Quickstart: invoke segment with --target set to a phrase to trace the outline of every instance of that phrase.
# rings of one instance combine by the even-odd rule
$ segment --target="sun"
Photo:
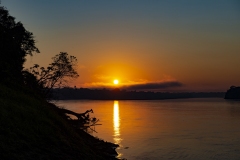
[[[116,86],[119,82],[116,78],[113,82]]]

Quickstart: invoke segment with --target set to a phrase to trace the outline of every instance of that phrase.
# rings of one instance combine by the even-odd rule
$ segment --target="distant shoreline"
[[[159,92],[133,91],[129,91],[117,89],[112,90],[102,89],[94,89],[82,88],[78,89],[74,88],[62,88],[60,89],[54,89],[53,92],[53,99],[56,100],[158,100],[173,99],[177,99],[198,98],[224,98],[225,94],[225,92],[178,92],[180,93],[174,92]]]

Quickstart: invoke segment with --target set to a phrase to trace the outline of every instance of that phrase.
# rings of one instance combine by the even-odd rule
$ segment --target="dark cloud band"
[[[132,90],[146,90],[161,89],[165,89],[170,88],[179,87],[183,86],[183,84],[179,82],[175,81],[169,81],[165,82],[152,83],[140,84],[136,84],[124,87],[125,89]]]

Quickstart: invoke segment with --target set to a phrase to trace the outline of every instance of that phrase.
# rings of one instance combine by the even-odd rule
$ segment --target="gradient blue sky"
[[[120,85],[147,84],[160,84],[168,82],[180,82],[182,86],[173,86],[163,90],[180,91],[224,91],[232,85],[240,85],[240,9],[240,0],[167,0],[163,1],[157,0],[107,0],[73,0],[69,1],[65,0],[43,0],[39,1],[27,0],[2,0],[2,5],[7,8],[12,16],[16,17],[16,21],[21,21],[27,29],[33,33],[37,42],[36,44],[41,53],[34,56],[28,59],[25,66],[28,67],[36,63],[45,66],[51,62],[51,58],[63,50],[77,57],[79,62],[78,69],[80,76],[76,81],[72,81],[70,85],[80,87],[88,87],[111,86],[113,79],[119,79]]]

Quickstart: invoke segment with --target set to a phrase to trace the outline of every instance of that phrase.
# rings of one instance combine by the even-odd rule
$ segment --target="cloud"
[[[156,82],[141,84],[135,84],[123,87],[124,89],[131,90],[150,90],[165,89],[179,87],[183,86],[183,84],[177,81],[165,81],[163,82]]]
[[[113,84],[111,83],[97,82],[92,82],[88,83],[84,83],[80,85],[83,87],[90,88],[96,88],[94,89],[99,88],[107,88]]]

